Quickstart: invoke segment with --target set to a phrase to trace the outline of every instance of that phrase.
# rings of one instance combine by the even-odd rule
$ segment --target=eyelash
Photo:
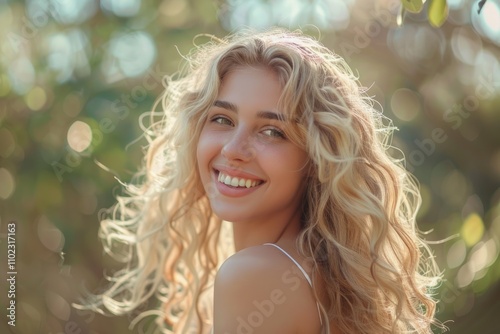
[[[230,123],[232,125],[233,123],[229,118],[221,116],[214,116],[211,120],[211,122],[213,122],[217,123],[221,125],[227,125],[227,123],[224,123],[220,121],[225,121]]]
[[[230,125],[228,124],[232,125],[233,123],[230,119],[224,116],[222,116],[218,115],[211,118],[210,120],[212,123],[216,123],[220,125]],[[271,133],[265,136],[276,138],[286,139],[284,132],[278,129],[274,128],[268,128],[264,130],[263,131],[263,132],[270,131]],[[227,122],[229,122],[228,123],[224,123]]]
[[[266,131],[270,131],[275,134],[271,134],[268,136],[272,137],[275,137],[285,139],[285,137],[284,133],[280,130],[274,128],[271,128],[263,130]]]

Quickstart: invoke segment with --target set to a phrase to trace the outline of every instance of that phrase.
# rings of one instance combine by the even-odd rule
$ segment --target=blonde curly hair
[[[419,234],[415,220],[421,200],[416,182],[399,161],[388,154],[390,135],[394,129],[384,116],[373,107],[373,101],[367,97],[343,59],[300,31],[291,32],[283,29],[273,29],[265,32],[243,31],[221,40],[213,38],[186,57],[186,65],[178,75],[165,78],[166,88],[161,98],[162,117],[151,125],[145,133],[150,142],[142,171],[134,184],[126,185],[127,195],[118,197],[117,203],[101,224],[100,235],[107,253],[128,264],[110,279],[110,286],[104,293],[87,302],[86,307],[102,312],[121,314],[130,312],[152,297],[161,301],[163,307],[143,314],[155,314],[166,333],[207,332],[210,328],[210,313],[204,304],[211,291],[216,270],[230,252],[231,235],[222,221],[213,214],[196,167],[196,145],[208,111],[215,101],[224,75],[236,67],[257,66],[268,68],[276,73],[283,88],[279,109],[289,115],[287,137],[308,153],[311,162],[302,216],[302,230],[297,241],[298,252],[313,261],[313,276],[322,281],[327,295],[320,307],[322,318],[335,323],[342,333],[432,333],[431,324],[440,325],[434,318],[436,301],[430,295],[441,277],[429,248]],[[330,333],[327,324],[323,332]]]

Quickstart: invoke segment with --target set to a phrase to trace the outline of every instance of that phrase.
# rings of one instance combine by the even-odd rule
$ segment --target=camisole
[[[282,248],[279,246],[275,244],[271,243],[266,243],[263,245],[268,245],[273,246],[279,250],[289,258],[297,266],[304,276],[311,287],[312,288],[313,287],[311,278],[309,276],[300,264],[288,253]],[[318,312],[320,323],[322,326],[322,320],[318,301],[316,301]]]

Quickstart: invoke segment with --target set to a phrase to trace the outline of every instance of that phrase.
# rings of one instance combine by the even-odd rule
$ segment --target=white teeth
[[[235,177],[231,177],[228,175],[226,175],[221,172],[219,172],[218,179],[218,181],[227,185],[229,185],[233,187],[245,187],[247,188],[254,187],[259,184],[259,181],[240,178]]]
[[[233,177],[231,181],[231,186],[235,187],[238,186],[239,180],[235,177]]]

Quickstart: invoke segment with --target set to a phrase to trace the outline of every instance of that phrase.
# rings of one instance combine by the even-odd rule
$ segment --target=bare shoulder
[[[273,247],[263,245],[248,248],[236,253],[224,262],[216,275],[214,294],[214,324],[215,334],[236,333],[247,333],[251,332],[255,334],[278,333],[307,333],[299,329],[306,326],[315,327],[319,324],[315,301],[311,289],[304,276],[293,262]],[[306,332],[313,333],[318,331]]]
[[[290,263],[282,256],[276,256],[277,254],[268,246],[263,245],[246,248],[240,251],[230,257],[223,263],[218,272],[216,278],[216,282],[223,283],[247,283],[251,284],[255,282],[255,280],[247,278],[255,276],[264,281],[275,278],[275,275],[281,267],[290,266]]]

